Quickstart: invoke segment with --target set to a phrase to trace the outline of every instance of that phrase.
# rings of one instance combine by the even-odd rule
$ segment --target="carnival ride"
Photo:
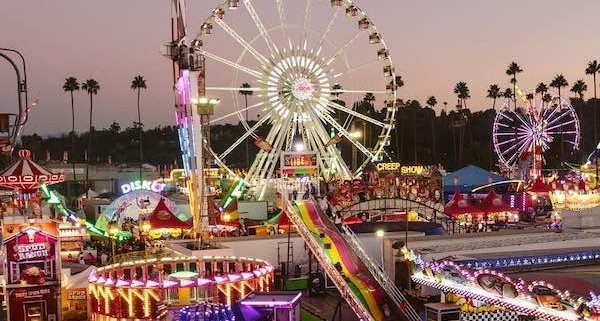
[[[449,259],[425,263],[415,253],[404,248],[402,252],[411,266],[412,272],[412,279],[416,282],[446,292],[457,294],[468,299],[475,300],[541,319],[554,321],[597,320],[600,316],[600,305],[595,294],[591,293],[588,299],[571,294],[567,291],[561,291],[553,285],[543,281],[527,282],[521,279],[514,279],[496,271],[484,268],[478,269],[462,265]]]
[[[535,98],[528,97],[518,88],[517,95],[516,108],[512,108],[513,100],[508,98],[498,111],[494,120],[492,135],[494,147],[502,167],[519,171],[520,178],[525,179],[529,177],[535,178],[540,176],[544,160],[543,155],[552,145],[557,143],[562,153],[565,147],[574,150],[578,150],[580,139],[580,126],[577,114],[566,98],[551,93],[549,101],[543,100],[538,104]]]
[[[271,180],[277,177],[276,170],[280,157],[286,153],[296,151],[300,144],[303,150],[317,153],[316,165],[322,177],[354,178],[368,162],[382,160],[394,123],[397,80],[388,49],[382,36],[366,13],[350,0],[324,2],[284,3],[280,0],[273,0],[271,6],[251,0],[229,0],[215,8],[201,26],[198,35],[190,37],[186,31],[185,1],[174,0],[174,40],[167,46],[165,54],[174,60],[177,120],[192,208],[199,209],[205,193],[201,178],[202,168],[208,165],[210,157],[219,166],[236,175],[227,165],[237,153],[233,153],[243,142],[252,141],[260,148],[242,182],[252,195],[262,199]],[[209,125],[236,119],[246,130],[232,145],[217,151],[210,146],[208,129]],[[342,95],[368,95],[386,106],[379,116],[347,106],[338,99]],[[352,169],[344,161],[336,144],[344,139],[348,140],[352,147],[362,153],[361,164]],[[232,95],[233,112],[210,118],[214,111],[214,105],[223,93]],[[353,119],[362,122],[363,130],[379,132],[373,142],[361,141],[351,131],[355,129]],[[242,90],[252,93],[256,103],[242,108],[237,97],[242,82],[251,85]],[[249,111],[262,113],[257,121],[249,121]],[[333,33],[350,38],[342,42],[334,41]],[[205,79],[206,69],[214,70],[215,78]],[[223,78],[231,77],[231,84],[223,86]],[[257,34],[247,27],[244,23],[256,26]],[[213,39],[230,42],[216,46]],[[219,98],[208,98],[209,93]],[[264,20],[272,16],[274,21]]]
[[[241,257],[205,256],[201,257],[189,256],[180,256],[174,253],[166,253],[136,256],[131,253],[118,259],[116,263],[99,268],[89,277],[90,306],[91,320],[106,320],[102,317],[109,317],[118,319],[157,320],[161,317],[160,306],[183,307],[202,302],[212,305],[219,304],[229,306],[253,291],[269,291],[273,280],[273,266],[262,260]]]
[[[416,321],[421,319],[406,300],[402,293],[396,288],[393,281],[389,279],[382,267],[373,261],[363,249],[362,245],[350,229],[344,229],[345,237],[330,221],[313,200],[308,200],[288,204],[289,219],[296,225],[298,231],[327,274],[336,286],[342,297],[361,320],[396,320],[402,314],[407,320]]]

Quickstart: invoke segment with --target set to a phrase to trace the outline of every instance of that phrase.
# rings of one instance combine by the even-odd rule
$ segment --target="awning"
[[[31,153],[28,149],[23,149],[18,152],[19,160],[5,169],[0,174],[0,187],[30,192],[37,190],[40,186],[40,181],[48,185],[64,182],[65,178],[64,174],[55,174],[31,160]]]
[[[501,196],[496,193],[494,189],[491,189],[484,200],[481,204],[481,209],[487,214],[507,212],[516,213],[519,211],[511,207],[503,202]]]
[[[445,205],[444,209],[444,213],[449,216],[455,218],[459,216],[464,214],[479,215],[483,215],[484,211],[470,204],[467,199],[466,201],[459,192],[456,192],[453,198]]]
[[[154,210],[151,215],[147,219],[150,224],[152,230],[164,228],[172,228],[189,229],[193,226],[186,222],[179,220],[168,207],[165,203],[164,198],[161,198],[159,202]]]

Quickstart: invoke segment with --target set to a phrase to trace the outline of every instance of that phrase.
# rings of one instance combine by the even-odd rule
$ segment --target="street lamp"
[[[385,231],[383,230],[377,230],[375,233],[377,237],[381,239],[380,247],[381,253],[381,265],[384,271],[385,271],[384,256],[384,243]]]
[[[352,167],[354,171],[358,166],[357,161],[358,155],[358,151],[355,144],[352,141]],[[361,138],[363,137],[363,135],[362,131],[358,130],[354,130],[350,132],[350,138],[357,141]],[[353,124],[351,129],[355,129],[355,125]]]
[[[111,221],[108,225],[108,232],[111,239],[112,255],[112,256],[114,262],[115,250],[115,240],[117,236],[119,233],[119,227],[117,222],[115,221]]]

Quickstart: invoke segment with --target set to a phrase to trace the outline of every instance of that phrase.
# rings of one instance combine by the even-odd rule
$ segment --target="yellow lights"
[[[385,231],[383,230],[377,230],[375,234],[376,234],[377,237],[381,238],[385,236]]]
[[[362,138],[362,136],[363,136],[361,131],[354,131],[350,133],[350,137],[354,138],[355,139]]]
[[[148,220],[143,220],[141,224],[141,228],[143,233],[147,235],[151,228],[151,226]]]
[[[108,231],[111,236],[115,237],[117,236],[119,232],[119,228],[117,222],[116,222],[113,221],[108,224]]]
[[[199,105],[210,105],[215,106],[219,104],[220,103],[220,99],[218,98],[210,98],[206,97],[202,96],[204,97],[195,98],[191,99],[192,104]]]

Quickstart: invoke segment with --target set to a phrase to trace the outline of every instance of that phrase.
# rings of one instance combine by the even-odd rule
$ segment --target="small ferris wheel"
[[[525,96],[522,91],[518,90],[517,108],[514,110],[513,99],[506,99],[503,105],[497,113],[493,125],[493,144],[502,166],[506,168],[520,168],[524,171],[532,167],[535,175],[539,175],[543,161],[543,154],[550,149],[551,144],[572,151],[578,149],[580,140],[580,123],[576,112],[566,98],[560,97],[554,93],[550,93],[547,98],[538,102],[535,98]]]

